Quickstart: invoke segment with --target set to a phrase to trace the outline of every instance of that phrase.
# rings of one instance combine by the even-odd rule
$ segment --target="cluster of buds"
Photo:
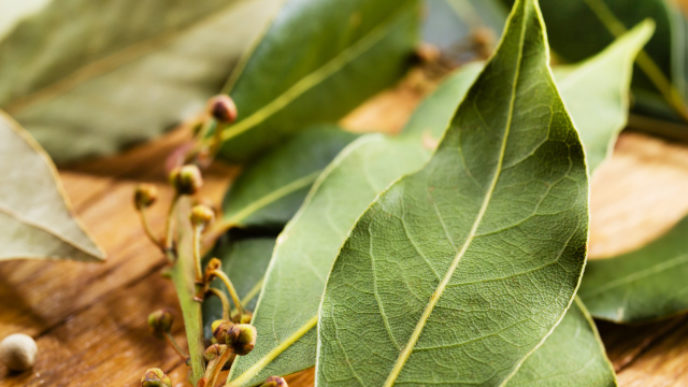
[[[236,324],[229,320],[218,320],[212,323],[213,336],[218,343],[226,345],[236,354],[242,356],[246,355],[252,351],[255,346],[257,334],[255,327],[249,324]]]

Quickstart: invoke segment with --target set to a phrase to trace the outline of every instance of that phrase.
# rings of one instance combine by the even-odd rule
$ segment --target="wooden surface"
[[[148,333],[145,319],[149,311],[168,306],[181,318],[172,285],[159,274],[165,265],[162,257],[143,235],[131,202],[132,187],[139,182],[156,183],[162,191],[160,203],[167,203],[171,192],[166,188],[163,167],[165,156],[185,139],[185,133],[179,131],[115,157],[81,164],[61,171],[61,176],[77,214],[109,257],[104,264],[22,261],[0,263],[0,337],[21,331],[36,338],[39,348],[37,364],[31,373],[11,374],[0,365],[0,386],[136,386],[145,368],[157,366],[169,371],[176,385],[186,386],[186,368],[171,349]],[[633,133],[626,133],[620,137],[613,156],[595,175],[592,192],[591,252],[595,257],[614,254],[641,244],[659,234],[688,211],[688,147]],[[679,318],[651,325],[630,327],[601,323],[600,329],[622,386],[688,386],[688,317]],[[378,96],[343,121],[348,127],[359,130],[376,128],[391,132],[400,128],[428,85],[412,76],[401,86]],[[203,196],[217,204],[239,168],[216,164],[207,173]],[[159,204],[152,211],[152,227],[159,230],[162,226],[165,208]],[[312,384],[312,370],[291,378],[291,386]],[[179,342],[184,343],[181,323],[178,319],[174,331]]]

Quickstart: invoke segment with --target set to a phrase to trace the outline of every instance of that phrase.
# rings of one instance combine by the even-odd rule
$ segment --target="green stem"
[[[213,270],[212,274],[221,279],[227,288],[232,299],[240,315],[243,315],[244,311],[238,294],[233,284],[229,278],[225,273],[220,270]]]

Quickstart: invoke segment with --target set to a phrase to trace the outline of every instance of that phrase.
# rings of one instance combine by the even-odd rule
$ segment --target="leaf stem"
[[[244,315],[244,310],[241,303],[239,296],[233,284],[227,275],[223,271],[219,270],[212,270],[211,274],[221,279],[227,288],[232,299],[240,315]]]

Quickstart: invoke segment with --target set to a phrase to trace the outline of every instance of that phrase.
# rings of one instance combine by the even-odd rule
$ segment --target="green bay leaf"
[[[527,387],[548,387],[552,386],[563,387],[593,386],[608,387],[617,385],[613,368],[606,356],[605,350],[594,322],[580,299],[577,296],[561,322],[538,350],[533,353],[523,364],[517,373],[506,385],[510,387],[522,386]]]
[[[388,137],[375,134],[365,136],[348,146],[324,172],[312,189],[306,202],[281,236],[284,242],[276,246],[264,291],[265,301],[257,308],[254,323],[264,335],[273,336],[279,339],[268,340],[260,336],[254,353],[238,360],[234,373],[246,381],[253,374],[253,382],[268,374],[287,374],[313,365],[315,361],[315,336],[310,332],[317,312],[317,301],[324,287],[324,278],[341,245],[355,221],[379,192],[390,183],[403,175],[420,167],[430,157],[430,149],[425,147],[427,141],[432,142],[441,137],[458,104],[483,67],[479,63],[463,67],[451,76],[419,106],[398,138]],[[589,139],[584,145],[589,148],[588,157],[600,160],[605,158],[610,146],[599,145],[601,141],[613,141],[626,119],[627,111],[622,109],[628,96],[622,92],[629,88],[633,56],[641,47],[651,26],[643,26],[636,29],[598,55],[576,66],[572,66],[557,72],[559,82],[575,74],[578,82],[567,82],[561,92],[568,97],[567,104],[574,114],[587,114],[581,129],[583,139]],[[296,324],[284,327],[272,324],[273,315],[288,313]],[[593,109],[586,111],[575,107],[587,106],[577,98],[591,99],[600,103]],[[606,100],[600,101],[578,91],[577,87],[607,96]],[[287,290],[288,282],[279,280],[283,277],[299,278],[299,287]],[[265,367],[259,378],[254,375]],[[315,239],[313,230],[318,230]]]
[[[231,160],[245,160],[257,152],[278,143],[285,137],[314,123],[331,122],[341,117],[366,98],[390,85],[404,73],[417,40],[419,5],[418,0],[287,0],[267,31],[240,68],[229,81],[226,89],[237,104],[239,115],[237,123],[222,130],[222,155]]]
[[[633,323],[669,317],[687,311],[688,305],[685,295],[688,290],[685,285],[685,279],[688,274],[688,249],[686,249],[686,238],[688,234],[688,217],[686,217],[662,236],[642,247],[627,253],[605,259],[592,260],[588,262],[579,295],[595,318],[622,323]]]
[[[354,133],[343,131],[336,127],[328,125],[311,128],[297,134],[248,166],[234,182],[226,194],[223,203],[223,217],[218,226],[222,228],[239,227],[275,227],[281,229],[294,214],[301,204],[311,186],[319,174],[345,146],[357,137]]]
[[[15,117],[59,163],[90,155],[110,154],[133,142],[149,139],[189,118],[203,108],[208,97],[219,92],[235,63],[277,8],[279,0],[203,0],[195,2],[154,0],[143,2],[128,0],[108,0],[95,3],[83,0],[50,1],[36,12],[23,17],[13,29],[0,38],[0,105]]]
[[[104,254],[90,238],[75,218],[58,177],[57,170],[50,159],[31,136],[22,129],[12,118],[0,111],[0,167],[3,177],[0,186],[0,226],[3,230],[0,234],[0,260],[23,258],[44,259],[71,259],[83,261],[99,261],[104,259]]]
[[[398,384],[504,385],[555,329],[573,300],[585,262],[588,216],[588,183],[583,148],[557,90],[550,69],[542,19],[536,1],[516,1],[497,52],[465,96],[434,156],[424,168],[399,180],[379,196],[357,222],[336,259],[329,276],[319,313],[316,381],[317,385],[390,385]]]

